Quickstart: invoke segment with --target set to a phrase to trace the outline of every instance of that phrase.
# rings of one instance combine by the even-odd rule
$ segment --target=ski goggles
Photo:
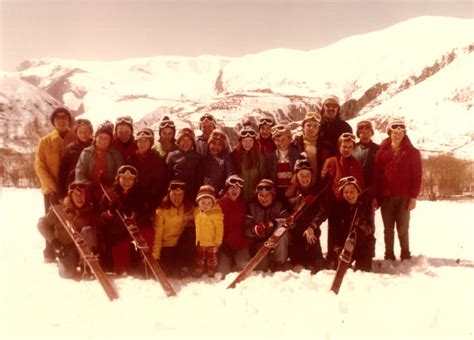
[[[241,188],[245,187],[244,186],[244,180],[241,178],[237,176],[233,177],[229,177],[227,181],[228,184],[230,185],[237,186]]]
[[[213,115],[209,114],[204,114],[200,119],[199,121],[202,123],[203,122],[207,122],[205,121],[215,123],[216,121]]]
[[[305,116],[304,121],[311,120],[313,120],[316,121],[319,125],[321,121],[321,115],[319,113],[315,112],[307,112]]]
[[[152,130],[147,128],[144,128],[137,132],[136,137],[136,139],[143,138],[149,138],[154,139],[154,134]]]
[[[172,181],[169,186],[169,190],[171,191],[178,190],[182,190],[184,191],[186,187],[186,184],[184,182],[180,181]]]
[[[174,129],[176,128],[174,122],[170,120],[166,120],[161,122],[160,121],[159,127],[160,129],[169,128]]]
[[[403,131],[407,130],[406,129],[406,125],[405,124],[401,124],[398,123],[390,125],[390,129],[393,130],[399,129]]]
[[[259,184],[261,185],[257,185],[256,190],[257,192],[261,192],[265,191],[270,192],[274,191],[274,186],[266,184]]]
[[[358,182],[356,178],[353,176],[348,176],[341,178],[338,183],[338,187],[341,191],[344,187],[345,186],[349,184],[354,184],[358,189],[359,187]]]
[[[68,186],[68,190],[79,190],[83,191],[86,190],[88,185],[86,183],[80,182],[73,182]]]
[[[310,161],[307,159],[300,159],[296,161],[295,164],[294,168],[295,172],[302,170],[307,170],[312,171],[312,167]]]
[[[121,124],[126,124],[133,125],[133,119],[129,116],[121,116],[123,117],[118,117],[116,120],[116,125]]]
[[[117,175],[120,176],[129,176],[134,177],[134,178],[138,176],[138,172],[136,168],[130,165],[124,165],[118,168]]]
[[[274,120],[271,118],[260,118],[258,124],[259,127],[263,126],[261,125],[266,125],[273,126],[274,124]]]
[[[346,132],[342,134],[341,133],[340,139],[344,141],[350,140],[354,142],[356,142],[356,137],[355,135],[351,133]]]
[[[247,129],[242,129],[239,133],[240,138],[245,138],[247,137],[256,138],[257,134],[254,130],[250,128],[245,128]]]

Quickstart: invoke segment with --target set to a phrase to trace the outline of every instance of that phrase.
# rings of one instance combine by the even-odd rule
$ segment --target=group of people
[[[233,146],[212,115],[206,112],[199,120],[200,136],[196,137],[191,127],[177,130],[173,120],[166,116],[160,121],[157,142],[152,128],[142,128],[135,132],[131,117],[120,117],[113,123],[106,121],[95,129],[87,119],[74,119],[66,108],[57,108],[50,114],[54,130],[40,140],[35,161],[35,167],[44,197],[45,215],[38,221],[38,229],[45,239],[44,259],[48,262],[57,261],[60,275],[71,279],[81,274],[80,259],[73,243],[49,207],[60,203],[106,270],[119,274],[139,272],[144,267],[118,212],[129,223],[137,224],[153,256],[170,276],[224,275],[234,270],[241,270],[269,237],[310,196],[316,197],[257,269],[278,271],[301,266],[315,272],[325,268],[334,269],[349,232],[357,231],[357,244],[354,251],[355,269],[370,271],[375,251],[374,211],[380,206],[384,225],[385,259],[394,260],[394,230],[396,225],[403,260],[411,258],[408,235],[410,212],[415,207],[421,184],[421,157],[408,138],[404,121],[394,118],[387,126],[388,137],[379,146],[371,140],[374,133],[372,122],[365,120],[358,122],[354,136],[351,126],[340,117],[340,101],[335,95],[324,97],[320,112],[307,112],[301,124],[302,135],[293,136],[288,124],[278,123],[270,116],[261,116],[256,130],[248,123],[241,128],[237,144]],[[323,256],[320,239],[320,224],[328,220],[327,254]]]

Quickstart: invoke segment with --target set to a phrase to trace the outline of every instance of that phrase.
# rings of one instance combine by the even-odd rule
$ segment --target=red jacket
[[[352,156],[346,158],[340,155],[328,158],[325,162],[323,168],[321,172],[321,178],[331,177],[333,183],[332,188],[334,194],[337,199],[342,199],[342,193],[338,191],[339,180],[344,177],[350,176],[354,176],[359,183],[360,189],[364,190],[365,186],[363,169],[359,162]]]
[[[249,240],[244,235],[244,223],[246,215],[246,204],[241,200],[233,201],[225,196],[218,200],[219,205],[220,205],[224,215],[224,229],[223,244],[228,246],[235,251],[249,246]]]
[[[379,199],[388,196],[399,196],[409,198],[417,198],[420,190],[422,179],[422,166],[420,153],[411,143],[406,135],[401,143],[399,151],[395,153],[391,146],[391,137],[387,138],[381,143],[380,148],[375,157],[374,191]]]

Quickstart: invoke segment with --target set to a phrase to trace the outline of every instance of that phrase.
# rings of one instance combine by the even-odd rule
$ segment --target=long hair
[[[248,152],[248,156],[247,161],[245,165],[247,170],[254,168],[259,166],[259,157],[260,153],[256,144],[258,140],[254,139],[254,143],[252,147]],[[244,166],[243,162],[243,158],[245,151],[240,140],[234,149],[231,154],[235,164],[239,167],[243,167]]]
[[[169,190],[168,192],[163,198],[160,205],[160,208],[165,209],[169,209],[173,207],[173,205],[169,196],[170,192]],[[185,213],[192,211],[194,207],[194,205],[187,199],[185,193],[184,195],[183,201],[182,203],[184,210]]]

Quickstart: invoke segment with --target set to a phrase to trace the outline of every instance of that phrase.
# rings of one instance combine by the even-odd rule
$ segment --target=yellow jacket
[[[40,139],[37,151],[35,157],[35,171],[40,181],[42,194],[46,195],[53,192],[57,192],[57,181],[59,169],[65,146],[75,141],[76,137],[69,129],[64,138],[61,137],[58,131],[55,128],[51,133],[45,136]]]
[[[194,212],[196,231],[196,245],[208,247],[213,246],[220,246],[222,242],[224,229],[224,216],[219,204],[215,204],[212,208],[206,212],[203,212],[197,207]]]
[[[178,209],[173,207],[167,209],[161,208],[157,208],[154,220],[155,236],[153,246],[152,254],[155,259],[160,259],[161,247],[174,247],[176,246],[181,235],[188,220],[193,218],[192,214],[190,213],[185,214],[183,206]]]

